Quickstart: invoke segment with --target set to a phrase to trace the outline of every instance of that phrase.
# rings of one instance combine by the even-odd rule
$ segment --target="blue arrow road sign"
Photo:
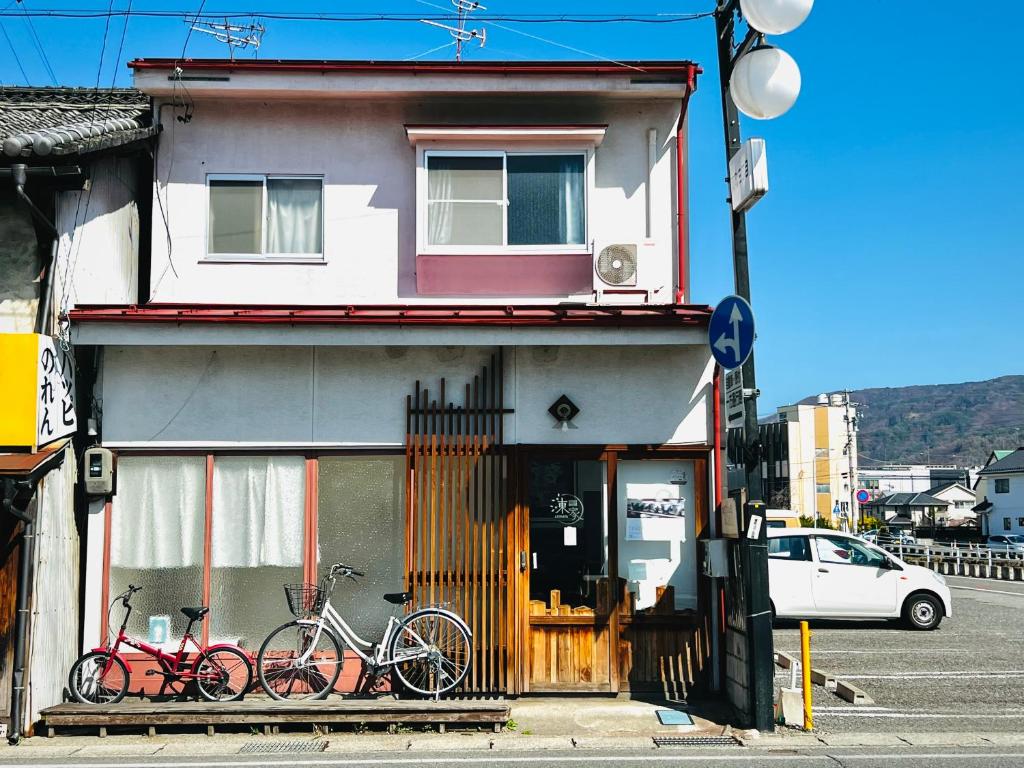
[[[709,344],[713,357],[724,369],[731,370],[740,367],[751,353],[755,335],[755,328],[753,312],[748,302],[739,296],[731,295],[722,300],[715,309],[709,322]]]

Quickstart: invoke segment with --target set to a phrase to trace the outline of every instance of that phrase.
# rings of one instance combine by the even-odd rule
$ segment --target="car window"
[[[1006,539],[1011,542],[1016,543],[1024,543],[1024,536],[1020,535],[1013,535],[1011,536],[1007,536]]]
[[[785,521],[781,520],[767,520],[767,527],[770,529],[777,528],[786,528]]]
[[[855,565],[880,568],[887,558],[883,554],[864,545],[854,540],[841,537],[821,536],[815,536],[815,546],[819,562],[834,564]]]
[[[770,558],[785,559],[796,561],[810,561],[811,557],[808,539],[806,536],[788,536],[768,538],[768,554]]]

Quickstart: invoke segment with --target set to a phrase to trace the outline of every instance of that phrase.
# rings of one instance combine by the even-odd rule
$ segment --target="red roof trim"
[[[335,60],[259,60],[144,58],[128,62],[129,67],[138,70],[169,70],[174,68],[216,70],[270,72],[275,71],[306,71],[323,72],[327,71],[391,73],[498,74],[531,75],[599,75],[636,76],[640,74],[674,74],[688,78],[693,74],[702,74],[701,68],[693,62],[685,60],[669,61],[630,61],[619,64],[600,64],[586,61],[462,62],[345,61]]]
[[[232,305],[167,305],[144,306],[80,306],[69,313],[73,323],[122,323],[126,322],[319,325],[421,325],[534,326],[657,327],[706,326],[712,309],[702,305],[685,305],[630,307],[611,307],[552,305],[487,306],[473,305],[374,305],[335,307],[236,306]]]

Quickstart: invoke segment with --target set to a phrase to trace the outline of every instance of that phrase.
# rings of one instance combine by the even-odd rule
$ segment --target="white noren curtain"
[[[212,527],[212,567],[247,567],[270,566],[293,567],[302,566],[305,516],[305,459],[300,456],[217,456],[214,462]]]
[[[204,552],[203,541],[205,522],[205,457],[126,457],[118,460],[118,486],[112,502],[111,568],[153,569],[174,568],[202,565]]]

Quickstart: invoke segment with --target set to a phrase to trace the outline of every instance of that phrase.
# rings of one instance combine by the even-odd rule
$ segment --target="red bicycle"
[[[170,654],[125,633],[132,610],[131,597],[142,589],[130,584],[128,589],[111,601],[110,610],[119,599],[126,610],[116,640],[104,647],[95,649],[81,656],[74,664],[69,675],[69,690],[77,701],[88,704],[113,704],[122,700],[128,691],[132,667],[119,651],[122,645],[135,649],[155,659],[160,668],[147,670],[146,675],[162,675],[165,682],[194,682],[201,696],[208,701],[235,701],[241,699],[252,684],[253,668],[249,656],[236,645],[221,644],[205,647],[191,634],[194,623],[202,621],[209,611],[208,607],[187,607],[180,610],[190,620],[176,654]],[[186,647],[190,641],[198,653],[192,661]]]

